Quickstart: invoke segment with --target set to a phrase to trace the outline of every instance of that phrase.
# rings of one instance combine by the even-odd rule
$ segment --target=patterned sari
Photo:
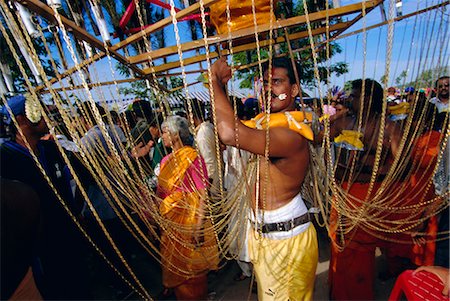
[[[208,174],[203,160],[192,147],[186,146],[165,157],[161,163],[161,169],[158,181],[158,194],[163,199],[160,205],[160,213],[166,219],[162,231],[161,244],[160,248],[163,266],[163,285],[168,288],[180,286],[188,281],[192,282],[196,278],[203,278],[209,270],[217,269],[219,260],[217,243],[209,217],[207,217],[208,209],[202,196],[206,194]],[[194,240],[196,230],[200,243]],[[199,219],[203,219],[199,228]],[[205,212],[202,217],[201,210]]]

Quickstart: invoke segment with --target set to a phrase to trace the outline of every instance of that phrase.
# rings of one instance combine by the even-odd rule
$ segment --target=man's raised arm
[[[236,141],[235,130],[239,138],[239,148],[243,149],[256,154],[265,155],[266,137],[266,130],[251,129],[240,122],[235,123],[235,117],[233,109],[229,101],[225,91],[227,82],[231,77],[231,69],[226,62],[226,58],[222,57],[215,62],[211,67],[212,79],[212,87],[213,87],[218,131],[221,141],[227,145],[236,146]],[[286,128],[271,128],[270,134],[269,156],[276,157],[287,157],[295,154],[307,145],[306,140],[298,134]]]

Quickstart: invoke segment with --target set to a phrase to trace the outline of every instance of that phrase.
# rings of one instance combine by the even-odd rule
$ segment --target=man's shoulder
[[[429,102],[433,104],[439,103],[440,101],[438,97],[433,97],[429,99]]]
[[[201,124],[200,123],[199,130],[201,129],[205,131],[214,131],[214,126],[210,121],[206,121]]]
[[[92,127],[82,136],[81,141],[82,143],[86,141],[88,141],[92,139],[101,135],[101,131],[99,127],[96,125]]]
[[[199,125],[196,136],[213,136],[214,134],[214,125],[212,124],[208,121],[209,122],[203,122],[203,123]]]
[[[313,140],[306,136],[310,136],[299,132],[297,129],[293,129],[290,127],[275,127],[269,129],[274,134],[284,138],[282,139],[287,143],[287,147],[293,149],[291,150],[296,150],[296,153],[302,153],[306,151],[309,152],[308,145],[309,142]]]
[[[7,155],[11,156],[12,155],[22,156],[27,154],[28,150],[24,147],[12,140],[10,140],[3,142],[0,146],[1,158],[5,160],[4,156]]]

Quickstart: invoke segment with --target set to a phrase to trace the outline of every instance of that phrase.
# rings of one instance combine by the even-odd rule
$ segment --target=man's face
[[[158,139],[160,136],[160,131],[158,127],[156,126],[150,126],[149,129],[153,139]]]
[[[349,100],[351,101],[353,111],[356,113],[359,112],[361,99],[361,89],[357,88],[353,88],[349,96]]]
[[[272,68],[272,75],[271,92],[272,96],[271,101],[271,112],[280,112],[290,110],[294,108],[294,103],[295,97],[298,93],[298,88],[297,84],[290,84],[289,77],[286,68],[278,68],[274,67],[276,68]],[[267,98],[269,94],[269,75],[267,70],[264,75],[264,91]]]
[[[447,78],[445,78],[438,81],[436,90],[437,96],[440,99],[447,99],[448,101],[449,95],[449,79]]]
[[[339,103],[338,102],[335,106],[336,111],[336,115],[338,116],[342,116],[346,114],[348,111],[348,110],[343,104]]]
[[[31,131],[31,133],[37,137],[42,137],[49,133],[49,129],[44,119],[42,117],[38,123],[33,123],[27,119],[27,120],[29,124],[28,126]]]

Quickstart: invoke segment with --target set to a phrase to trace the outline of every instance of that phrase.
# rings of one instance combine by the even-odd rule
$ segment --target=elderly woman
[[[173,152],[162,159],[157,192],[162,201],[160,205],[160,211],[164,219],[161,241],[161,253],[163,268],[163,283],[166,288],[173,288],[178,300],[204,300],[207,296],[207,279],[206,274],[209,270],[218,268],[218,253],[217,244],[209,218],[205,218],[208,176],[204,161],[192,146],[193,138],[189,130],[188,121],[180,116],[170,116],[162,124],[162,138],[165,146],[172,148]]]

